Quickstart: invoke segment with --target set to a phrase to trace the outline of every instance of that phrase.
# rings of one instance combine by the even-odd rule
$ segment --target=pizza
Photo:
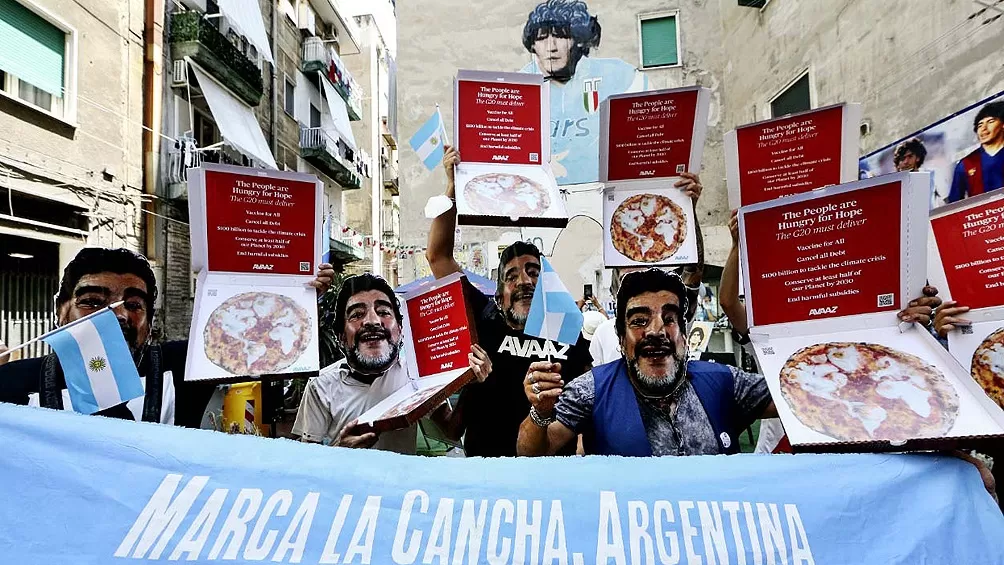
[[[535,181],[520,175],[504,173],[489,173],[476,176],[466,183],[464,190],[465,202],[472,212],[480,214],[513,217],[541,216],[551,207],[551,200],[547,190]]]
[[[444,387],[439,387],[433,386],[416,392],[402,400],[396,405],[381,416],[381,419],[388,419],[409,414],[410,413],[441,391]]]
[[[956,391],[939,370],[917,357],[878,344],[836,342],[813,345],[799,350],[789,358],[780,373],[780,386],[783,397],[802,425],[838,440],[849,441],[899,440],[945,436],[954,425],[959,408],[959,399]]]
[[[1004,328],[1000,328],[993,333],[985,340],[980,345],[976,350],[972,359],[971,370],[972,377],[986,392],[988,396],[1004,408]]]
[[[204,346],[206,357],[216,365],[237,376],[245,376],[277,373],[294,363],[304,352],[311,341],[312,329],[311,318],[307,311],[289,297],[267,292],[247,292],[228,298],[211,313],[204,331]]]
[[[653,194],[639,194],[625,199],[615,210],[611,219],[610,233],[613,246],[624,256],[634,261],[652,263],[668,259],[678,250],[685,240],[687,232],[687,220],[682,208],[667,197]]]

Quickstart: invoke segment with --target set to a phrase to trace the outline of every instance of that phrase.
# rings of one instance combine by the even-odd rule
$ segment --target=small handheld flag
[[[435,113],[418,131],[409,141],[412,148],[423,162],[427,169],[432,170],[441,162],[444,154],[443,146],[449,142],[441,114],[438,105]]]
[[[583,315],[575,301],[546,258],[541,257],[542,269],[532,300],[528,317],[524,329],[525,334],[566,344],[573,345],[578,341],[583,325]]]
[[[115,406],[144,395],[143,385],[116,316],[109,307],[60,328],[41,338],[56,352],[63,371],[67,387],[74,410],[84,414],[91,414]]]

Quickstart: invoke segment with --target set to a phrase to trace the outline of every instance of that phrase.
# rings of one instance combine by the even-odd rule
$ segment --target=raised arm
[[[729,225],[732,236],[733,244],[721,276],[719,298],[722,309],[728,318],[737,333],[744,335],[748,333],[748,322],[744,305],[739,301],[739,256],[737,211],[733,210]]]
[[[559,363],[537,362],[532,364],[524,381],[524,389],[531,406],[531,413],[521,424],[517,441],[517,456],[542,456],[553,455],[563,447],[576,439],[576,433],[554,418],[555,405],[562,391],[562,381]]]
[[[454,257],[455,233],[457,212],[455,204],[446,212],[433,219],[430,229],[426,257],[433,275],[437,279],[462,270]],[[460,161],[459,152],[451,146],[447,145],[444,153],[443,164],[447,178],[447,188],[445,194],[451,200],[455,199],[455,167]]]

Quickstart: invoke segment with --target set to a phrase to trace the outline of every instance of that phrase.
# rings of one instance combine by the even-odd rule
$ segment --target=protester
[[[152,268],[145,257],[127,249],[84,248],[65,267],[55,302],[58,325],[64,325],[120,301],[125,302],[114,309],[144,385],[145,396],[99,412],[98,415],[191,427],[201,427],[203,414],[216,386],[212,383],[185,381],[185,366],[188,344],[187,340],[153,344],[151,338],[158,289]],[[58,357],[53,353],[44,357],[12,361],[0,367],[0,401],[25,405],[35,396],[40,406],[56,409],[70,409],[63,372]],[[322,292],[329,286],[334,274],[330,264],[318,265],[317,278],[309,284]]]
[[[547,363],[534,363],[524,382],[524,391],[532,408],[521,426],[517,450],[520,455],[550,455],[570,443],[577,434],[583,434],[586,453],[624,456],[724,454],[738,452],[738,433],[759,417],[776,414],[765,380],[759,375],[745,373],[730,366],[696,361],[688,363],[685,313],[689,307],[685,285],[677,273],[653,269],[626,274],[617,293],[616,328],[624,355],[620,360],[597,367],[565,386]]]
[[[367,273],[345,279],[337,297],[334,327],[344,358],[307,383],[292,432],[306,442],[323,443],[344,447],[373,448],[407,454],[415,454],[417,426],[413,424],[407,428],[379,434],[359,430],[357,418],[402,387],[408,385],[409,377],[400,355],[402,343],[402,315],[399,302],[389,284],[382,278]],[[481,383],[491,372],[491,361],[484,349],[475,344],[468,355],[476,380]],[[456,413],[445,403],[431,414],[433,421],[453,439],[459,439],[454,420]]]
[[[583,326],[581,332],[583,337],[584,337],[591,342],[594,336],[596,329],[609,318],[603,313],[591,310],[589,311],[583,312]],[[592,347],[590,343],[590,349]]]
[[[974,127],[980,146],[960,160],[955,167],[948,202],[954,202],[1004,186],[1004,143],[1004,101],[995,101],[987,104],[980,109],[974,119]]]

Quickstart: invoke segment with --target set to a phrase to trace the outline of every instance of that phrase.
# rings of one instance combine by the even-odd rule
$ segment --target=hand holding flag
[[[574,346],[578,340],[583,326],[583,316],[574,299],[560,279],[557,273],[545,257],[541,257],[542,269],[534,292],[528,317],[524,329],[525,334]]]

